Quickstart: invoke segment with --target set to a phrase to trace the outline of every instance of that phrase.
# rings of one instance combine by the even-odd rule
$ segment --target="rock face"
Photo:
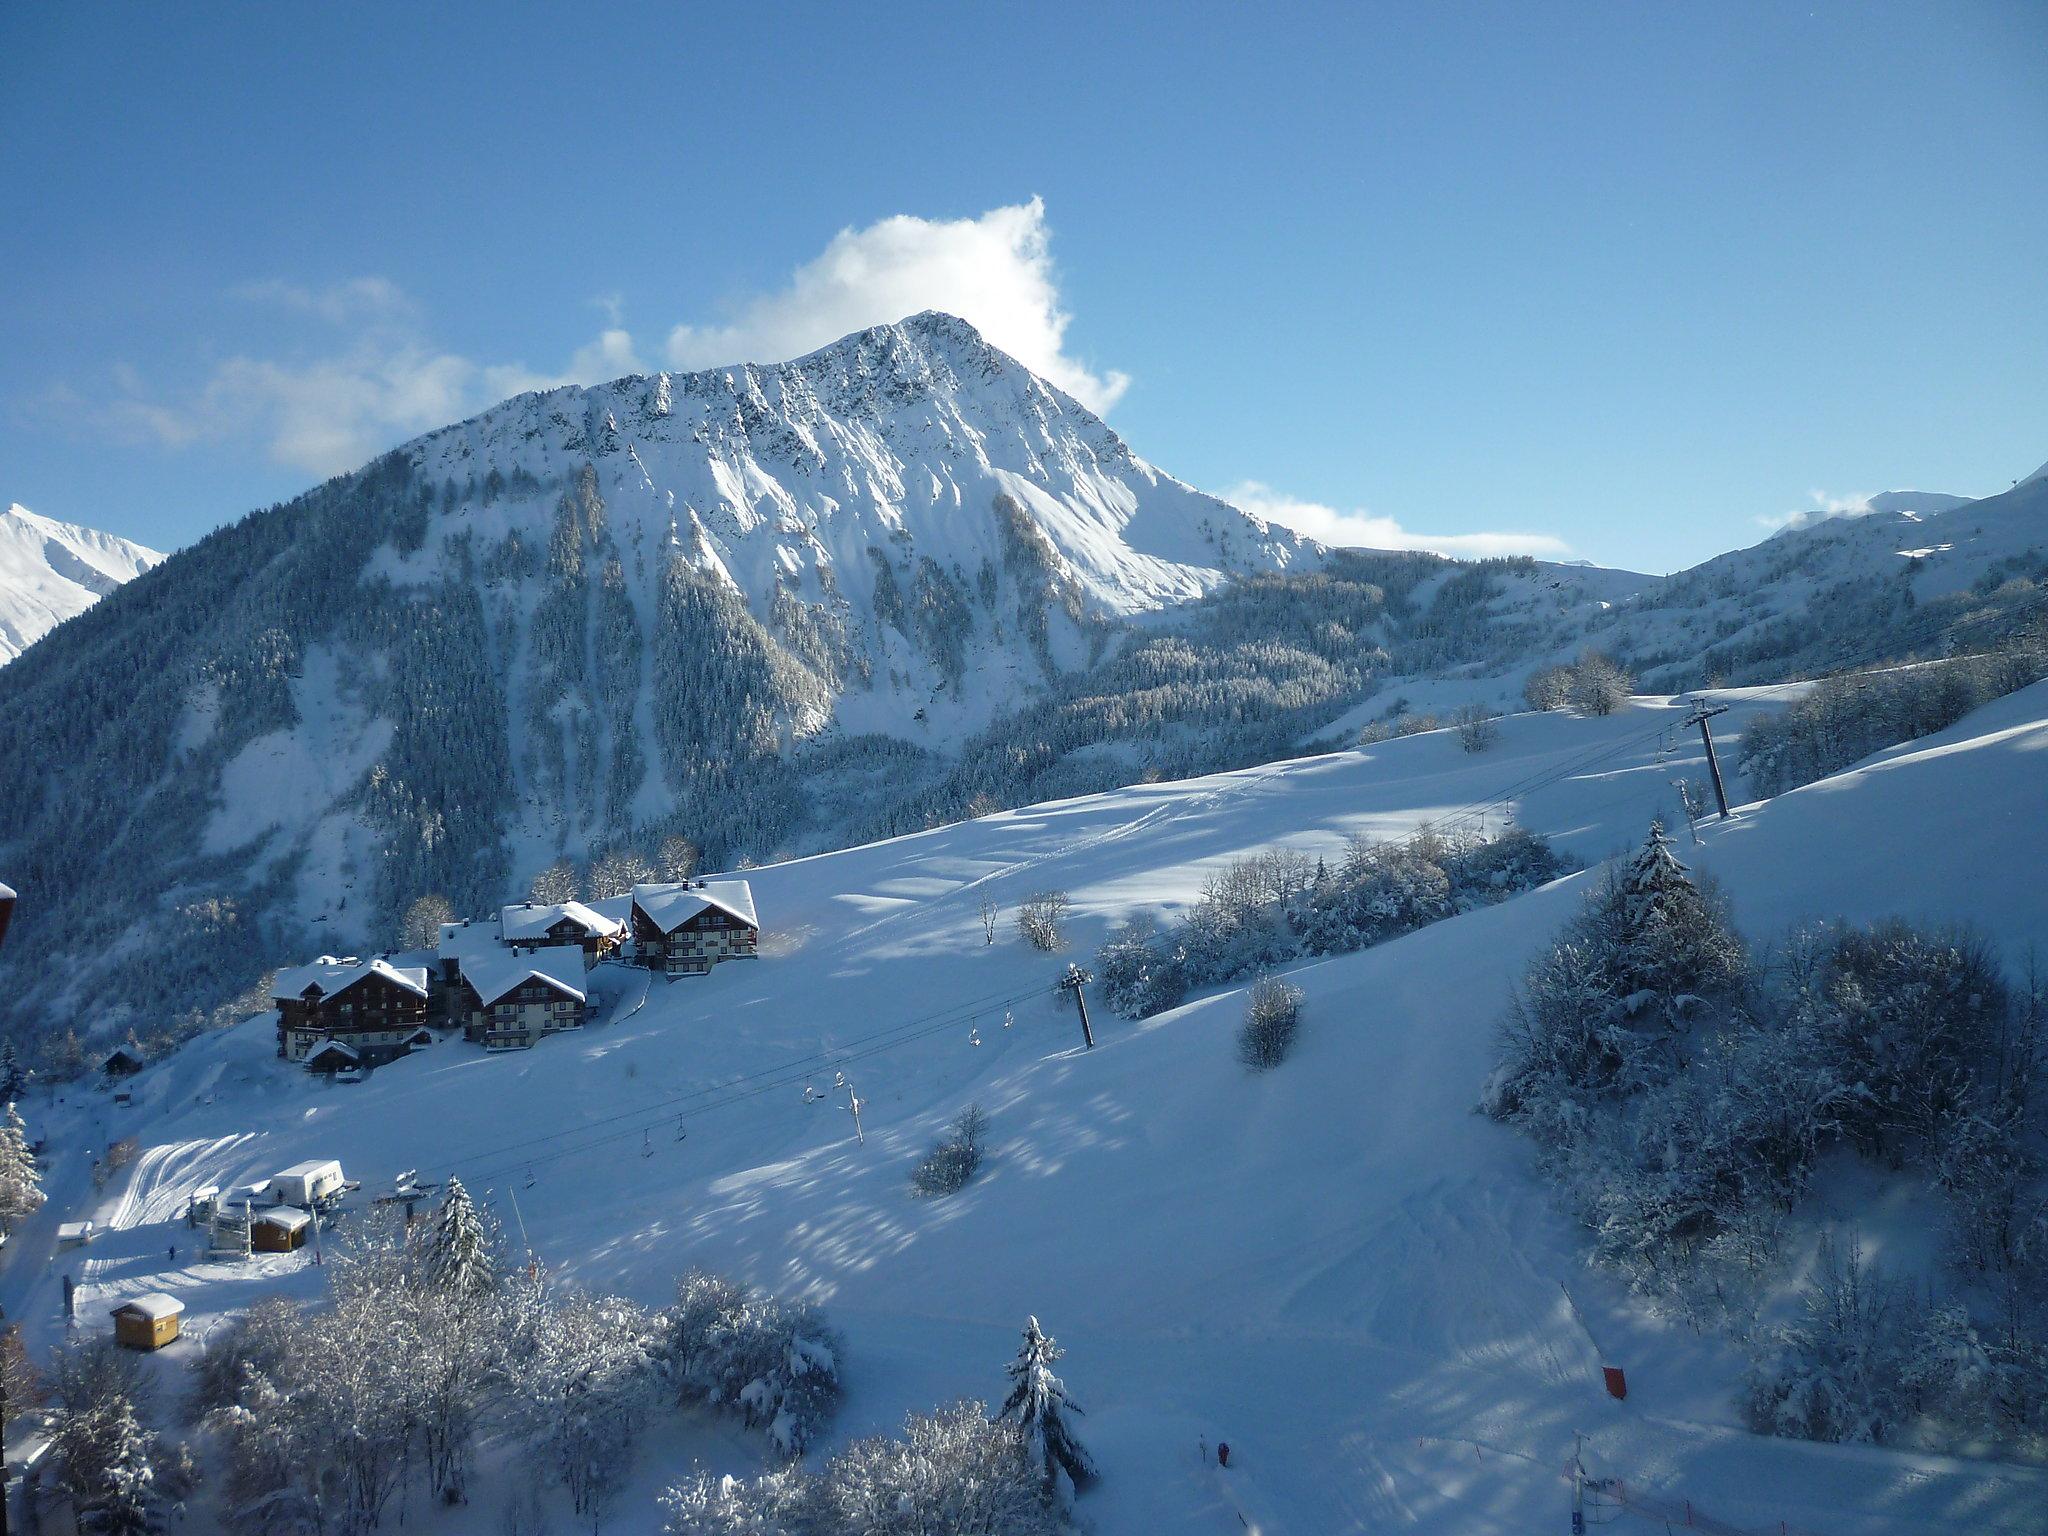
[[[17,503],[0,513],[0,665],[12,660],[54,626],[80,613],[125,582],[163,561],[163,554],[117,536],[39,516]]]

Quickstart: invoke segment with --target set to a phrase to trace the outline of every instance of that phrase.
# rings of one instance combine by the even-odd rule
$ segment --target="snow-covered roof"
[[[273,985],[273,1000],[298,999],[316,985],[323,996],[331,997],[374,974],[388,981],[422,997],[428,996],[428,974],[423,966],[397,967],[379,957],[366,962],[352,958],[323,957],[309,964],[280,970]]]
[[[253,1217],[252,1224],[266,1224],[292,1232],[310,1224],[312,1220],[311,1214],[305,1210],[294,1206],[280,1206],[271,1208]]]
[[[621,925],[581,901],[571,901],[553,904],[520,903],[503,907],[500,919],[501,936],[505,943],[528,942],[544,938],[552,928],[566,918],[575,923],[585,934],[609,937],[616,933]]]
[[[581,949],[560,947],[527,954],[515,954],[503,951],[467,956],[462,963],[462,977],[475,991],[481,1004],[488,1007],[533,977],[540,979],[567,995],[583,1001],[587,996]]]
[[[759,927],[754,899],[749,882],[741,879],[638,884],[632,894],[633,904],[665,935],[709,908],[719,909],[739,919],[750,927]]]
[[[75,1241],[95,1231],[94,1223],[89,1219],[59,1223],[58,1234],[60,1241]]]
[[[16,892],[9,886],[0,881],[0,900],[12,900],[16,898]]]
[[[279,1179],[316,1177],[330,1172],[338,1177],[341,1173],[341,1166],[338,1161],[331,1159],[316,1159],[298,1163],[278,1173],[275,1178]]]
[[[330,1037],[308,1054],[307,1060],[310,1062],[328,1054],[340,1054],[352,1063],[360,1060],[359,1052],[345,1041]]]
[[[177,1316],[185,1310],[184,1303],[165,1293],[146,1293],[127,1300],[113,1310],[113,1316],[133,1312],[153,1322]]]
[[[115,1047],[100,1059],[103,1066],[127,1060],[141,1065],[146,1059],[136,1050],[124,1044]]]
[[[468,955],[487,952],[501,943],[497,925],[485,920],[464,920],[441,924],[438,954],[441,959],[460,959]]]

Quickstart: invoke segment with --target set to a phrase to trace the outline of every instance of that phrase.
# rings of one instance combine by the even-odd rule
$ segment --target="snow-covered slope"
[[[1971,648],[2021,615],[2039,612],[2048,582],[2048,480],[2033,479],[1999,495],[1971,501],[1932,493],[1899,492],[1873,497],[1868,514],[1831,517],[1784,529],[1757,545],[1720,556],[1645,589],[1588,625],[1586,639],[1633,659],[1655,685],[1684,687],[1716,674],[1746,682],[1919,653]]]
[[[836,1437],[890,1428],[906,1409],[995,1391],[1022,1317],[1034,1312],[1070,1350],[1062,1369],[1106,1479],[1080,1506],[1105,1536],[1158,1532],[1519,1532],[1566,1524],[1566,1461],[1581,1430],[1593,1474],[1623,1478],[1638,1511],[1724,1530],[1874,1534],[2038,1531],[2048,1472],[1990,1463],[1757,1439],[1737,1428],[1731,1398],[1739,1363],[1723,1345],[1651,1319],[1582,1262],[1583,1245],[1534,1180],[1527,1143],[1471,1111],[1509,982],[1579,900],[1585,875],[1362,953],[1296,967],[1307,1003],[1297,1052],[1274,1073],[1249,1076],[1233,1058],[1241,991],[1205,996],[1138,1026],[1100,1017],[1090,1052],[1050,983],[1127,911],[1176,909],[1229,856],[1276,843],[1329,851],[1353,830],[1387,834],[1491,800],[1590,859],[1639,839],[1650,815],[1675,813],[1671,777],[1700,771],[1678,701],[1646,700],[1606,720],[1522,715],[1476,757],[1445,732],[1238,773],[1050,804],[751,873],[765,928],[762,958],[668,985],[612,966],[598,972],[609,1021],[515,1057],[441,1045],[352,1087],[322,1088],[275,1060],[266,1019],[196,1042],[136,1080],[136,1109],[34,1107],[59,1146],[48,1222],[93,1213],[111,1228],[86,1263],[81,1315],[97,1321],[111,1297],[167,1287],[189,1302],[188,1332],[276,1287],[312,1295],[320,1280],[303,1255],[240,1268],[163,1260],[185,1192],[332,1155],[372,1191],[401,1169],[457,1174],[490,1196],[553,1272],[656,1303],[682,1267],[700,1263],[820,1299],[847,1334],[850,1395]],[[1752,934],[1816,913],[1974,921],[2016,962],[2048,938],[2047,684],[1928,738],[1711,827],[1688,857],[1722,881]],[[993,1116],[991,1168],[954,1199],[916,1203],[904,1186],[911,1161],[970,1099]],[[652,1491],[694,1458],[744,1472],[744,1446],[664,1438],[611,1529],[653,1532]],[[55,1331],[57,1273],[40,1265],[43,1225],[17,1237],[0,1278],[8,1314]],[[1037,954],[1008,925],[1020,898],[1065,888],[1076,903],[1069,955]],[[95,1197],[84,1164],[88,1122],[142,1144],[132,1172]],[[1729,742],[1783,690],[1733,691],[1718,725]],[[861,1095],[865,1143],[838,1099],[805,1102],[842,1071]],[[984,945],[977,908],[991,898],[1006,911],[996,944]],[[1626,1404],[1603,1394],[1603,1364],[1627,1369]],[[1221,1438],[1234,1447],[1228,1475],[1198,1459]]]
[[[15,502],[0,513],[0,665],[7,662],[56,625],[81,612],[125,582],[163,561],[163,554],[110,534],[42,517]]]

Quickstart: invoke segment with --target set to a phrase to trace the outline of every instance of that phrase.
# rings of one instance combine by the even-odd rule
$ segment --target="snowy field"
[[[1093,1052],[1051,983],[1130,910],[1178,910],[1230,856],[1277,844],[1333,854],[1351,832],[1390,836],[1454,814],[1517,819],[1592,863],[1678,815],[1671,779],[1705,774],[1679,701],[1651,699],[1602,720],[1518,715],[1488,753],[1466,755],[1451,730],[1258,769],[1036,807],[751,873],[763,923],[763,957],[669,984],[611,965],[598,974],[606,1021],[527,1053],[496,1057],[447,1042],[350,1086],[323,1086],[276,1060],[267,1018],[192,1044],[135,1081],[133,1109],[98,1093],[30,1106],[34,1131],[52,1136],[51,1203],[0,1259],[0,1299],[41,1348],[59,1333],[61,1276],[77,1279],[87,1328],[122,1296],[166,1288],[187,1301],[186,1339],[156,1361],[169,1374],[219,1318],[268,1293],[318,1294],[311,1255],[204,1264],[178,1214],[193,1187],[249,1182],[308,1157],[337,1157],[371,1195],[402,1170],[461,1175],[555,1275],[657,1305],[692,1263],[818,1300],[846,1336],[848,1396],[825,1448],[962,1395],[996,1398],[1024,1316],[1035,1313],[1070,1352],[1061,1367],[1104,1479],[1078,1507],[1100,1533],[1517,1532],[1567,1528],[1565,1468],[1579,1430],[1591,1473],[1625,1480],[1624,1530],[1675,1526],[1825,1534],[2048,1530],[2048,1472],[1994,1463],[1761,1439],[1740,1430],[1732,1397],[1741,1362],[1727,1346],[1651,1317],[1583,1263],[1581,1242],[1533,1176],[1527,1143],[1472,1111],[1509,983],[1579,901],[1584,874],[1366,952],[1293,967],[1306,999],[1299,1045],[1279,1070],[1254,1078],[1234,1058],[1242,989],[1209,994],[1136,1026],[1096,1010]],[[2048,933],[2048,683],[1992,705],[1952,729],[1708,827],[1684,856],[1725,883],[1745,931],[1765,937],[1802,915],[1974,922],[2017,965]],[[665,1421],[641,1448],[639,1481],[608,1530],[657,1531],[654,1493],[689,1467],[751,1471],[759,1452],[728,1430]],[[970,1099],[993,1118],[988,1170],[958,1197],[918,1203],[905,1188],[910,1165]],[[1041,955],[1016,936],[1017,903],[1040,889],[1065,889],[1075,904],[1066,953]],[[1731,691],[1716,731],[1731,770],[1743,722],[1781,691]],[[137,1160],[96,1193],[81,1148],[137,1137]],[[497,1529],[490,1480],[468,1511],[411,1517],[423,1531]],[[89,1248],[51,1255],[55,1222],[88,1214],[108,1231]],[[836,1093],[839,1072],[859,1095],[864,1142]],[[1626,1403],[1603,1393],[1600,1366],[1627,1369]],[[1003,908],[994,945],[983,942],[983,901]],[[1200,1459],[1220,1439],[1234,1449],[1228,1473]]]

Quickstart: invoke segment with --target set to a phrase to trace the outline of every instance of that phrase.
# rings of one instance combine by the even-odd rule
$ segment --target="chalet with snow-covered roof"
[[[99,1065],[103,1074],[109,1079],[129,1076],[142,1070],[147,1063],[139,1051],[125,1044],[116,1047],[103,1057]]]
[[[626,925],[577,900],[553,904],[526,902],[504,907],[500,915],[500,941],[507,946],[526,950],[575,947],[581,952],[586,970],[617,950],[627,934]]]
[[[549,1035],[581,1029],[586,1021],[588,998],[581,949],[563,946],[522,954],[505,951],[464,956],[460,977],[451,994],[451,1020],[462,1023],[466,1038],[491,1050],[525,1049]]]
[[[638,963],[670,976],[707,974],[718,960],[757,956],[759,928],[754,897],[747,880],[695,880],[682,882],[638,884],[632,890],[630,921]]]
[[[395,966],[382,958],[363,961],[324,956],[313,963],[280,971],[271,989],[278,1013],[278,1052],[289,1061],[305,1063],[331,1041],[346,1046],[356,1059],[342,1064],[331,1051],[322,1054],[323,1063],[373,1066],[407,1053],[421,1040],[429,1004],[429,978],[424,966]]]

